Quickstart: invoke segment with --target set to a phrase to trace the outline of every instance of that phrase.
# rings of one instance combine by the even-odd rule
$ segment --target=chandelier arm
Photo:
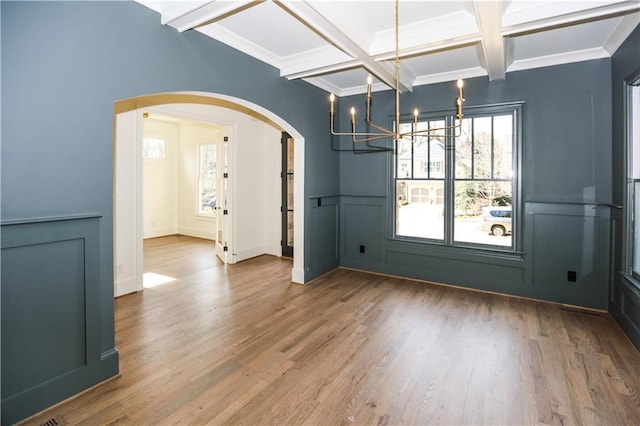
[[[362,139],[356,139],[358,138],[356,137],[360,135],[352,135],[352,142],[355,143],[371,142],[374,141],[386,139],[390,139],[389,136],[385,135],[381,135],[377,134],[379,135],[366,137]],[[361,135],[359,136],[363,136],[365,135]]]
[[[422,137],[428,137],[436,139],[455,138],[453,139],[458,138],[461,136],[461,132],[456,132],[452,133],[442,133],[425,135]],[[408,140],[412,140],[413,143],[413,139],[407,138],[408,135],[412,138],[417,135],[404,134],[399,136],[403,139]],[[453,128],[449,129],[441,129],[444,130],[457,130],[458,128],[455,129]]]
[[[388,139],[395,135],[391,134],[386,134],[367,132],[336,132],[332,130],[331,133],[334,136],[359,136],[375,138],[380,139]]]
[[[457,124],[456,124],[449,126],[447,126],[436,128],[427,129],[411,131],[400,133],[401,136],[414,135],[422,135],[431,136],[430,133],[439,131],[457,129],[461,128],[461,123]]]
[[[396,134],[396,133],[390,130],[371,121],[367,121],[367,124],[383,132],[387,135],[392,136]]]

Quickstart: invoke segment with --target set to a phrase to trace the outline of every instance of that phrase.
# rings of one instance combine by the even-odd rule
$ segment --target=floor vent
[[[45,421],[38,426],[63,426],[69,424],[61,418],[57,417],[53,417]]]

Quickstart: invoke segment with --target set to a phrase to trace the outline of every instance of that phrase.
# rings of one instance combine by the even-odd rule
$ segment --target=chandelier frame
[[[399,0],[395,0],[395,89],[395,129],[389,129],[376,123],[371,120],[371,110],[372,88],[373,79],[370,73],[367,80],[365,124],[367,128],[374,128],[376,132],[358,132],[356,126],[356,112],[354,107],[350,108],[351,122],[351,132],[335,132],[335,96],[332,92],[329,97],[330,103],[330,126],[331,134],[335,136],[350,136],[353,143],[363,143],[392,138],[397,141],[401,139],[414,140],[416,136],[446,137],[451,136],[436,132],[445,132],[453,130],[460,130],[462,125],[464,96],[463,91],[464,83],[462,79],[457,79],[458,96],[455,101],[456,105],[456,120],[453,125],[432,129],[416,130],[419,114],[418,109],[414,107],[412,131],[399,132],[400,124],[400,86],[399,82],[400,66],[399,43]],[[460,136],[454,132],[454,137]]]

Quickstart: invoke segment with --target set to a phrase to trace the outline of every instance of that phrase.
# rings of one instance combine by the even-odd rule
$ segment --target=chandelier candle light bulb
[[[373,79],[371,74],[369,74],[367,78],[367,85],[366,106],[366,120],[370,122],[370,107],[371,95]]]
[[[457,86],[459,91],[459,95],[456,101],[457,107],[457,112],[458,120],[462,120],[462,102],[464,101],[463,94],[463,89],[464,83],[462,79],[458,79],[457,82]]]

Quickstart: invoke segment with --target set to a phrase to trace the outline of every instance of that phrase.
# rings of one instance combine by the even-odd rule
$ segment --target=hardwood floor
[[[59,424],[252,424],[586,424],[619,425],[640,424],[640,357],[610,316],[576,311],[554,305],[339,269],[305,286],[290,283],[292,261],[264,256],[226,267],[216,260],[212,242],[177,236],[145,241],[145,270],[172,277],[175,281],[116,299],[116,338],[120,356],[121,376],[28,421],[36,426],[52,418]]]

